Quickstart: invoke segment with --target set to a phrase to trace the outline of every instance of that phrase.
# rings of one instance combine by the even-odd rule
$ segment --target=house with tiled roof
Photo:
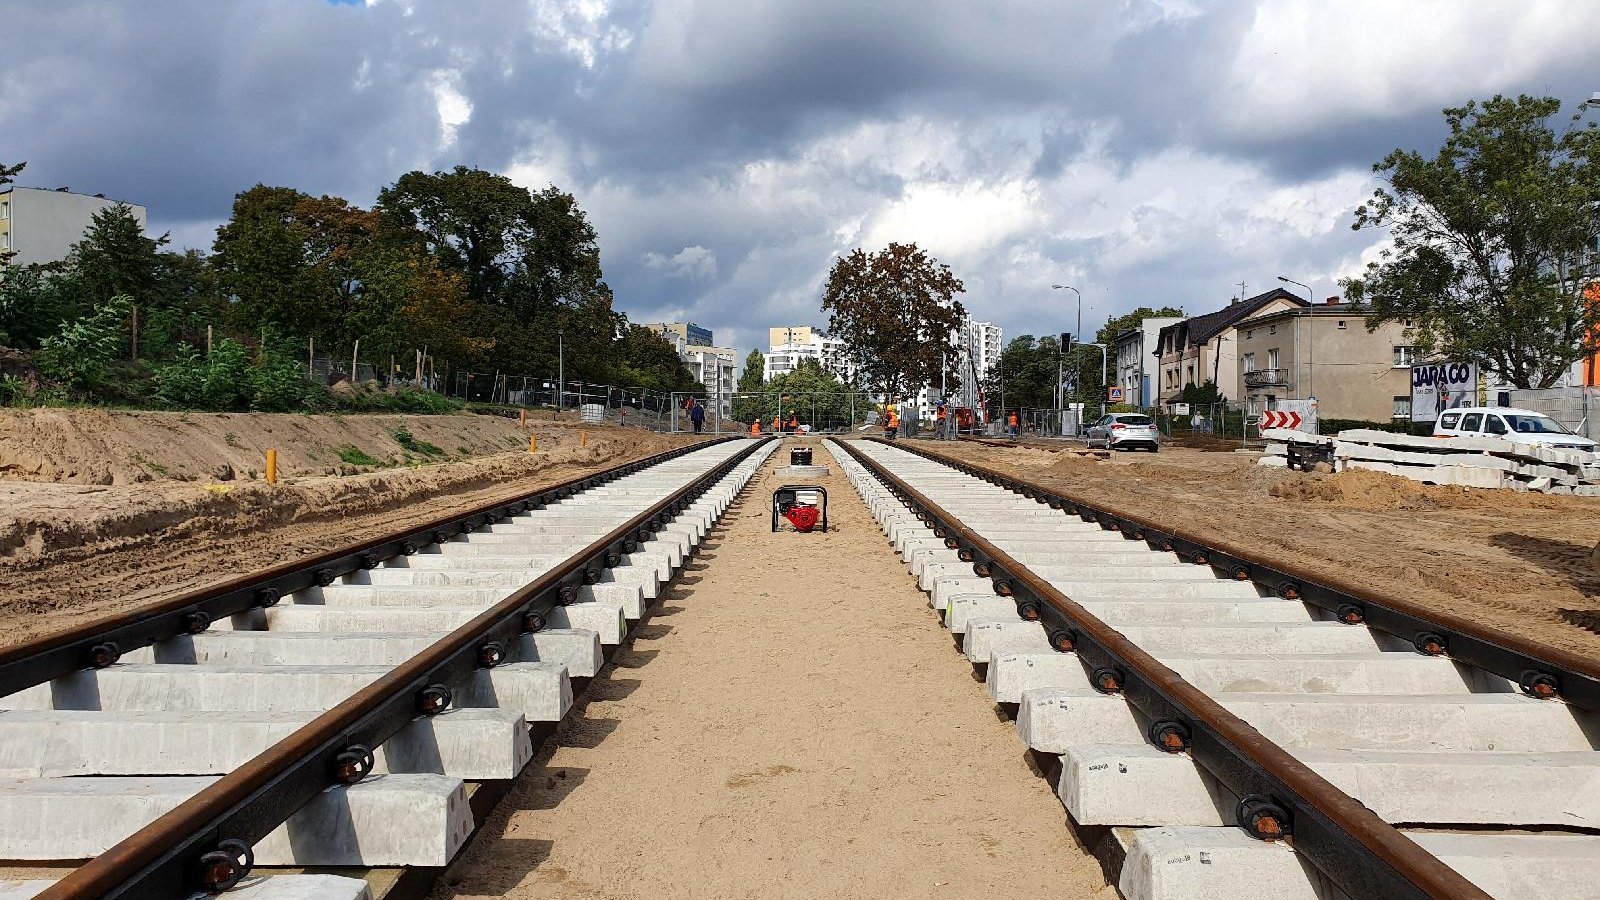
[[[1232,390],[1238,382],[1238,326],[1253,318],[1310,305],[1307,301],[1281,288],[1276,288],[1246,299],[1237,298],[1219,310],[1185,319],[1161,328],[1154,353],[1159,357],[1159,399],[1162,404],[1173,402],[1187,385],[1216,381],[1227,399],[1234,399]]]

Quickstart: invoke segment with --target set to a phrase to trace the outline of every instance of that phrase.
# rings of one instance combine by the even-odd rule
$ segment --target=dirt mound
[[[0,410],[0,481],[26,481],[97,485],[120,485],[161,481],[252,480],[263,476],[265,449],[276,449],[281,477],[347,474],[387,466],[427,464],[525,448],[530,431],[520,429],[515,419],[475,415],[338,415],[133,412],[86,409]],[[553,422],[535,421],[530,429],[544,440],[577,442],[576,432]]]
[[[1426,484],[1390,474],[1364,470],[1349,470],[1329,476],[1303,475],[1280,480],[1269,488],[1268,494],[1279,499],[1333,503],[1355,510],[1495,509],[1558,509],[1574,507],[1575,501],[1565,497],[1541,494]]]

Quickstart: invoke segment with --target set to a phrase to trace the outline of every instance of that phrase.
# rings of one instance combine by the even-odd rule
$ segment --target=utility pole
[[[564,331],[558,328],[558,373],[557,396],[557,416],[559,417],[564,409]]]

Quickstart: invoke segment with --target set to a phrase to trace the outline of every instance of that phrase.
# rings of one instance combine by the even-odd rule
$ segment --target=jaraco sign
[[[1411,420],[1419,422],[1434,422],[1441,412],[1451,408],[1477,405],[1478,371],[1475,363],[1438,363],[1411,366]]]

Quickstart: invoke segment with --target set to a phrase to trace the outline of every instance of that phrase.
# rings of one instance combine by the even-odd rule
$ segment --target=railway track
[[[1200,536],[1182,533],[922,450],[873,440],[827,444],[972,662],[984,668],[989,696],[1015,717],[1019,737],[1044,760],[1060,759],[1056,791],[1083,834],[1102,833],[1128,900],[1262,896],[1281,898],[1591,898],[1600,896],[1600,671],[1591,663],[1364,589],[1286,570]]]
[[[253,899],[411,897],[431,886],[584,689],[772,450],[775,442],[723,439],[659,454],[401,534],[375,536],[343,550],[253,573],[0,653],[0,860],[14,866],[70,868],[63,878],[0,881],[0,898],[169,898],[221,892]],[[340,874],[288,874],[309,867]]]

